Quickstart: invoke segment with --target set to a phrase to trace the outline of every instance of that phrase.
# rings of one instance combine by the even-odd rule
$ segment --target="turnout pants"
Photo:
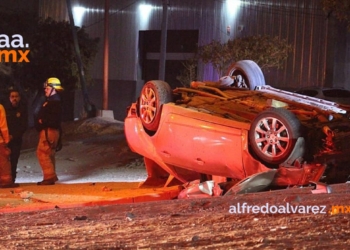
[[[55,169],[55,158],[56,148],[59,137],[59,130],[49,128],[47,129],[41,130],[39,133],[39,140],[36,153],[37,153],[37,157],[43,172],[43,179],[45,180],[53,178],[57,178],[56,172]]]
[[[12,181],[11,168],[10,159],[9,159],[11,151],[10,150],[6,145],[5,143],[1,143],[0,146],[0,184],[3,185],[10,184],[14,181]]]

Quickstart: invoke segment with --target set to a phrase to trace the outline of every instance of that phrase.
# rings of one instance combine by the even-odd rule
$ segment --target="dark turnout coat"
[[[62,107],[60,97],[57,93],[55,95],[48,97],[41,107],[37,114],[35,116],[35,127],[37,131],[40,131],[47,128],[58,129],[58,131],[61,127],[61,125]],[[38,121],[41,120],[41,123]]]

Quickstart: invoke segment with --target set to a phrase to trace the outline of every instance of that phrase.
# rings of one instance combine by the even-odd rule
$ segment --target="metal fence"
[[[255,35],[265,35],[278,36],[288,41],[295,48],[288,58],[283,69],[265,71],[266,82],[271,85],[284,88],[295,88],[313,85],[315,86],[332,85],[326,82],[327,77],[333,81],[335,40],[330,31],[329,19],[322,9],[321,0],[241,0],[169,0],[168,23],[168,29],[175,30],[199,30],[199,36],[198,44],[202,45],[214,40],[226,41],[230,39]],[[139,30],[160,30],[162,22],[162,0],[119,0],[110,2],[110,79],[139,81],[149,79],[140,79],[139,44]],[[72,6],[80,6],[85,8],[82,24],[92,37],[103,37],[103,31],[104,1],[96,0],[72,0]],[[58,19],[67,19],[65,0],[42,0],[40,13],[44,17],[50,16]],[[218,78],[211,65],[199,65],[198,70],[199,76],[204,80],[214,80]],[[94,78],[102,79],[103,69],[103,56],[102,41],[100,52],[94,65]],[[345,81],[334,85],[347,85]],[[147,4],[149,9],[143,8]]]

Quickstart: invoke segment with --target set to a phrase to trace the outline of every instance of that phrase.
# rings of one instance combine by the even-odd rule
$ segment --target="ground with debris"
[[[334,189],[334,194],[311,194],[311,189],[266,192],[262,193],[191,200],[174,200],[155,202],[115,205],[84,207],[64,209],[58,208],[51,210],[4,214],[0,216],[1,229],[2,233],[0,237],[2,247],[8,249],[178,249],[182,248],[195,249],[348,249],[350,229],[350,218],[347,210],[337,211],[332,211],[332,205],[350,205],[349,184],[344,184]],[[243,213],[243,204],[253,206],[275,206],[280,212],[274,212],[275,208],[269,208],[271,213]],[[287,207],[298,208],[293,214]]]
[[[350,229],[350,184],[339,184],[330,186],[331,193],[312,194],[311,188],[295,188],[258,193],[190,200],[172,200],[123,204],[83,206],[67,208],[57,206],[51,209],[0,213],[1,234],[0,235],[1,249],[178,249],[182,248],[195,249],[348,249]],[[93,143],[94,149],[90,152],[101,152],[94,158],[101,158],[104,165],[113,165],[114,171],[140,159],[129,151],[124,139],[112,141],[110,136],[102,136],[96,133],[87,139],[84,135],[91,133],[98,128],[86,130],[83,134],[69,137],[76,142],[83,141],[77,148]],[[79,171],[74,175],[63,174],[65,169],[61,167],[62,185],[71,185],[74,180],[79,181]],[[94,195],[93,187],[91,182],[84,187],[88,194]],[[102,150],[104,146],[119,156],[114,158]],[[78,153],[72,162],[86,164]],[[102,187],[110,185],[102,183],[95,183],[100,193]],[[59,161],[65,162],[67,151],[60,155]],[[36,168],[34,162],[29,164],[35,177]],[[30,182],[20,186],[25,189],[35,184]],[[23,168],[21,174],[31,175]],[[98,168],[94,168],[91,174],[98,172]],[[77,128],[72,125],[70,132]],[[67,139],[66,146],[70,143]],[[134,166],[129,169],[139,168]]]
[[[63,149],[56,154],[56,170],[59,180],[54,186],[36,186],[37,182],[42,180],[42,172],[36,156],[37,132],[33,129],[29,129],[24,136],[24,144],[18,164],[16,183],[20,184],[20,188],[10,189],[0,189],[0,211],[19,211],[22,207],[26,208],[61,206],[65,204],[75,204],[96,203],[107,200],[116,202],[129,198],[136,199],[140,196],[151,195],[155,191],[147,189],[138,189],[138,184],[147,177],[142,157],[132,152],[127,145],[123,131],[123,123],[112,119],[98,117],[63,124]]]

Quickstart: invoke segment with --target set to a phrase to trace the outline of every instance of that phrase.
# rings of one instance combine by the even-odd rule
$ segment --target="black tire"
[[[260,67],[253,61],[249,60],[244,60],[233,63],[229,68],[228,73],[227,75],[236,77],[233,87],[244,88],[248,89],[253,90],[258,86],[262,86],[265,85],[265,79]]]
[[[161,114],[161,109],[163,104],[167,103],[172,101],[172,91],[168,83],[158,80],[153,80],[146,83],[142,88],[140,96],[138,105],[139,111],[139,115],[143,125],[146,129],[153,132],[157,130],[159,125]]]
[[[289,157],[293,150],[297,140],[301,135],[301,124],[297,117],[294,114],[287,110],[282,108],[271,108],[264,111],[257,116],[252,123],[249,132],[249,141],[251,149],[258,159],[269,164],[279,164],[284,162]]]

